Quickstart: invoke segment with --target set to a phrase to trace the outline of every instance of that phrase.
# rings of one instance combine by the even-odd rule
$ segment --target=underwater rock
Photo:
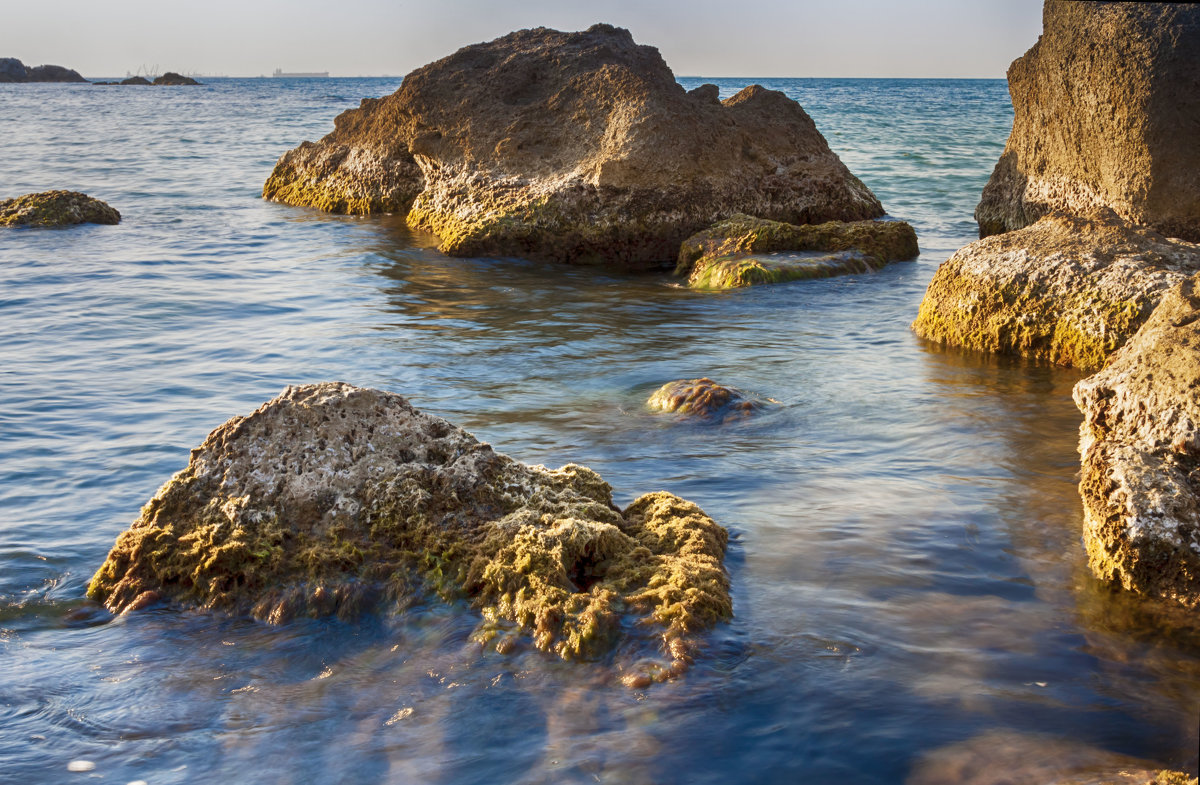
[[[339,115],[333,131],[318,143],[306,143],[282,156],[264,187],[265,198],[348,213],[395,212],[407,214],[410,226],[437,234],[443,253],[460,256],[506,255],[578,263],[610,263],[632,268],[669,265],[677,256],[680,241],[707,225],[740,211],[792,223],[871,219],[884,214],[878,199],[840,162],[803,108],[784,94],[754,85],[721,102],[713,85],[685,92],[655,48],[636,44],[627,30],[597,24],[584,32],[565,33],[543,28],[519,31],[487,43],[472,45],[407,75],[397,92]]]
[[[162,86],[176,86],[199,85],[202,84],[192,78],[173,72],[167,72],[153,79],[152,84]]]
[[[117,613],[152,602],[216,609],[280,623],[297,614],[353,616],[426,586],[450,598],[464,597],[491,619],[512,621],[530,632],[536,647],[570,659],[601,654],[626,638],[657,637],[677,673],[690,662],[694,634],[733,615],[723,560],[728,533],[693,504],[664,492],[645,494],[620,511],[613,503],[610,486],[588,468],[571,464],[556,471],[515,462],[443,419],[418,411],[399,395],[337,383],[290,387],[247,417],[236,417],[212,432],[192,454],[188,466],[164,485],[123,534],[89,584],[88,595]]]
[[[117,224],[121,218],[119,212],[105,203],[78,192],[55,190],[0,200],[0,226],[26,225],[44,227],[58,227],[84,223]]]
[[[681,246],[676,269],[676,275],[687,275],[689,287],[707,289],[726,289],[756,284],[825,277],[876,270],[893,261],[912,259],[919,254],[916,234],[909,224],[898,221],[832,221],[818,224],[796,225],[737,214],[687,238]]]
[[[1200,269],[1200,246],[1164,237],[1151,229],[1129,226],[1107,210],[1084,217],[1055,213],[1026,228],[982,239],[962,248],[940,266],[929,285],[912,328],[919,336],[936,342],[990,352],[1020,355],[1094,371],[1140,328],[1166,290]]]
[[[1151,226],[1165,235],[1200,242],[1200,148],[1196,143],[1200,128],[1200,4],[1155,2],[1078,2],[1046,0],[1043,17],[1043,33],[1036,44],[1009,67],[1008,78],[1015,114],[1011,136],[975,211],[981,237],[1022,228],[1054,209],[1080,214],[1103,205],[1126,221]]]
[[[1080,447],[1083,468],[1080,487],[1085,513],[1084,539],[1093,573],[1139,594],[1169,599],[1192,609],[1200,607],[1200,279],[1192,277],[1170,290],[1141,329],[1100,372],[1074,386],[1074,399],[1086,418],[1081,428]]]
[[[679,380],[666,383],[652,394],[647,402],[647,407],[661,412],[676,413],[707,419],[746,415],[762,407],[765,401],[753,399],[737,389],[720,385],[705,376],[699,379]]]
[[[88,81],[74,70],[55,65],[42,65],[34,67],[27,67],[17,58],[0,58],[0,83],[60,82],[75,83],[84,83]]]

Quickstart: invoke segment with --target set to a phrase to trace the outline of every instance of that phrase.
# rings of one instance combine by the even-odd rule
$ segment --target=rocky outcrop
[[[756,398],[736,389],[720,385],[705,376],[699,379],[679,380],[666,383],[652,394],[647,402],[647,407],[655,411],[681,414],[707,420],[737,418],[747,415],[773,401]]]
[[[1036,45],[1012,64],[1007,74],[1015,115],[1011,136],[975,213],[982,237],[1023,227],[1055,209],[1079,213],[1106,206],[1131,223],[1151,226],[1167,235],[1200,242],[1200,98],[1200,3],[1077,2],[1046,0],[1043,33]]]
[[[878,270],[890,262],[915,258],[919,252],[916,235],[911,226],[899,221],[828,222],[812,225],[795,225],[738,214],[688,238],[681,246],[675,274],[688,276],[688,286],[704,289],[725,289],[763,283],[774,283]]]
[[[687,667],[694,634],[732,614],[723,560],[727,533],[693,504],[663,492],[643,495],[621,511],[612,502],[611,488],[595,472],[574,464],[555,470],[515,462],[446,421],[419,411],[398,395],[336,383],[291,387],[247,417],[236,417],[217,429],[192,453],[189,465],[162,487],[115,546],[88,586],[88,594],[114,611],[134,610],[154,602],[210,608],[281,622],[297,614],[356,614],[425,586],[449,596],[465,596],[489,618],[514,622],[531,632],[536,646],[568,658],[595,656],[628,636],[658,636],[670,660],[654,674],[663,679]]]
[[[57,190],[25,195],[0,201],[0,226],[15,226],[24,225],[44,227],[66,226],[84,223],[117,224],[121,218],[119,212],[105,203],[78,192]]]
[[[147,79],[140,76],[133,76],[119,82],[120,85],[132,85],[143,86],[153,84]]]
[[[0,83],[50,82],[84,83],[88,81],[76,71],[58,65],[42,65],[34,67],[27,67],[17,58],[0,58]]]
[[[334,131],[318,143],[306,143],[282,156],[263,189],[266,198],[339,212],[406,212],[410,226],[437,233],[443,252],[455,255],[511,255],[579,263],[603,262],[642,267],[670,264],[687,236],[739,211],[791,223],[870,219],[884,214],[878,200],[838,159],[800,105],[776,91],[753,86],[722,102],[714,85],[685,92],[654,48],[637,45],[626,30],[600,24],[580,33],[564,33],[542,28],[520,31],[488,43],[470,46],[408,75],[397,93],[338,116]]]
[[[1131,227],[1108,212],[1085,217],[1053,213],[1029,227],[977,241],[959,250],[939,268],[928,287],[913,328],[918,335],[937,342],[983,351],[1019,355],[1094,371],[1144,323],[1165,291],[1200,269],[1200,246],[1164,237],[1150,229]]]
[[[1080,443],[1083,467],[1080,488],[1085,510],[1085,541],[1091,567],[1098,576],[1137,593],[1172,600],[1194,609],[1200,606],[1200,278],[1192,277],[1169,291],[1144,326],[1112,359],[1104,370],[1076,385],[1073,398],[1085,416]]]
[[[201,83],[192,78],[173,72],[167,72],[153,79],[152,84],[162,86],[177,86],[200,85]],[[128,82],[127,79],[123,84]]]

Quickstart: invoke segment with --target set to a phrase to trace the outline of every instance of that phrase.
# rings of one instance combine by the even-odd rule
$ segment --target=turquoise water
[[[931,347],[907,329],[935,267],[976,235],[971,213],[1007,135],[1012,113],[1003,81],[765,80],[800,100],[850,168],[921,237],[922,257],[869,274],[718,294],[691,293],[665,274],[632,275],[500,259],[446,259],[396,217],[348,218],[262,202],[258,191],[280,152],[328,132],[337,113],[395,89],[399,80],[216,80],[202,88],[169,90],[50,85],[0,85],[0,196],[64,187],[101,197],[124,214],[120,226],[4,232],[0,242],[0,780],[195,783],[902,782],[926,752],[994,730],[1017,730],[1194,768],[1200,684],[1200,636],[1149,605],[1110,594],[1087,574],[1080,538],[1073,372]],[[211,429],[296,383],[334,379],[399,392],[527,463],[587,463],[613,484],[620,502],[662,487],[695,501],[728,527],[736,620],[713,631],[698,665],[684,678],[641,693],[607,685],[604,664],[563,664],[526,647],[504,657],[468,642],[477,619],[467,609],[431,602],[400,616],[279,626],[163,609],[112,619],[83,600],[84,585],[120,532]],[[644,412],[643,399],[663,381],[703,375],[783,402],[766,415],[726,425],[693,425]],[[67,772],[78,759],[95,763],[90,773]],[[727,96],[747,81],[717,80]]]

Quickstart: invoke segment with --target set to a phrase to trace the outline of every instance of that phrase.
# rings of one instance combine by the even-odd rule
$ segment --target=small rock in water
[[[75,772],[87,772],[92,771],[96,768],[96,764],[94,762],[87,760],[73,760],[68,763],[67,767],[68,771]]]
[[[55,190],[0,200],[0,226],[16,226],[23,225],[45,227],[55,227],[86,223],[107,224],[111,225],[119,223],[120,215],[118,211],[101,201],[82,193],[62,190]]]
[[[672,381],[664,385],[651,395],[647,402],[649,408],[663,412],[684,414],[700,418],[713,419],[719,415],[726,418],[744,416],[762,407],[764,402],[750,397],[737,389],[723,386],[706,377],[696,379]]]

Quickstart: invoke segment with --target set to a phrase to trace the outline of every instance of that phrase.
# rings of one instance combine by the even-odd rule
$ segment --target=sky
[[[231,76],[269,75],[273,71],[329,71],[333,76],[401,75],[469,44],[489,40],[517,29],[540,26],[576,31],[601,21],[630,29],[638,43],[655,45],[677,76],[780,77],[938,77],[1003,78],[1009,63],[1028,49],[1040,34],[1042,0],[631,0],[540,0],[501,2],[494,0],[199,0],[187,3],[153,0],[40,0],[33,2],[2,0],[4,24],[0,29],[0,57],[18,57],[28,66],[58,63],[91,78],[123,76],[128,72],[169,70]]]

